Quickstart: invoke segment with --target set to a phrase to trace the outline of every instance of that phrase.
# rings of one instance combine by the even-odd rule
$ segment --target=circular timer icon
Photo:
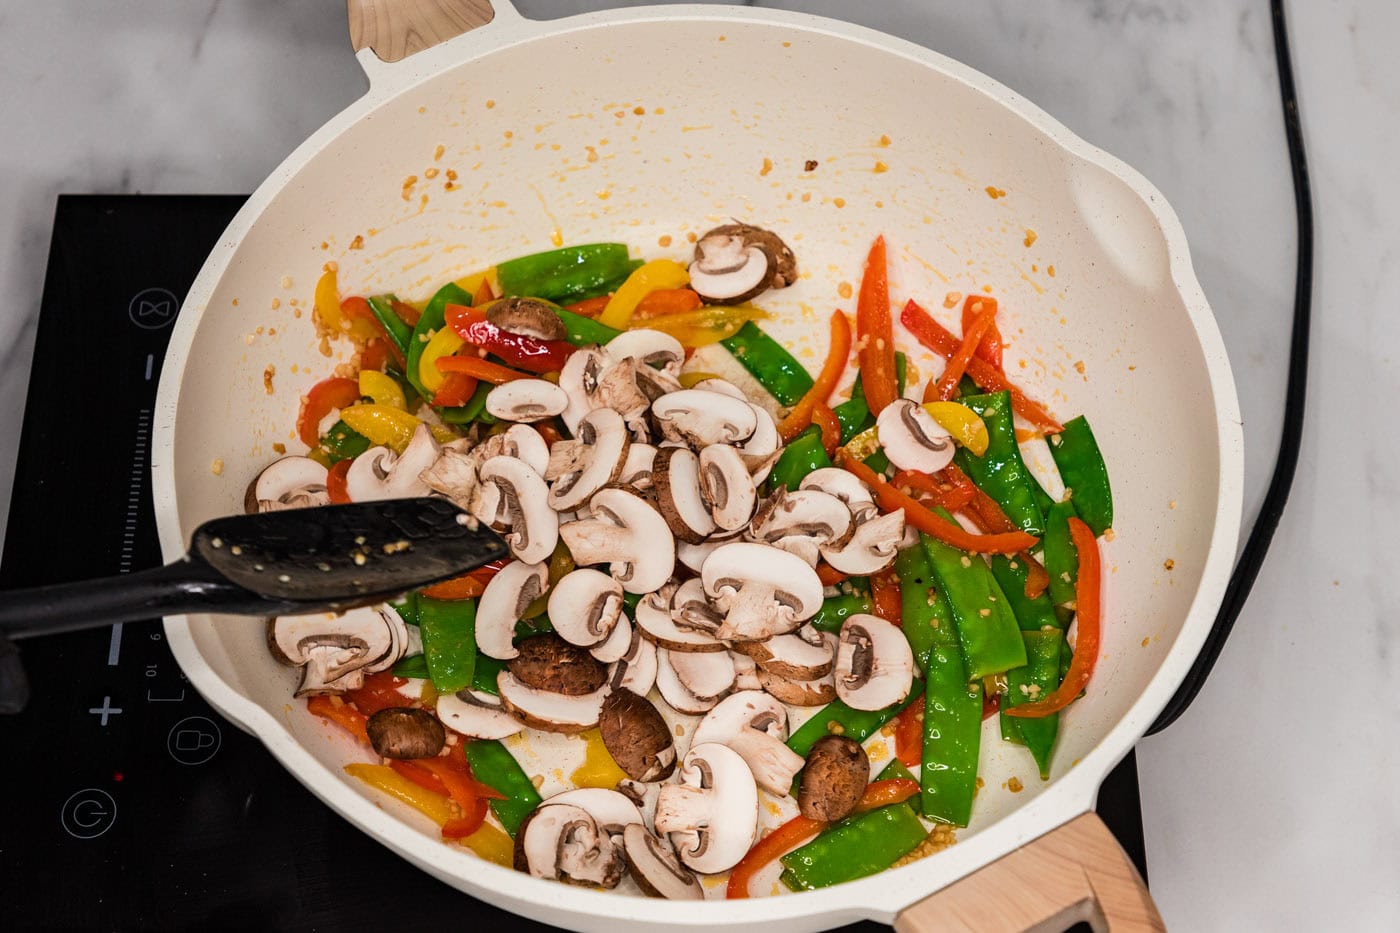
[[[170,290],[160,287],[151,287],[143,290],[134,296],[129,303],[128,312],[130,320],[138,327],[149,330],[158,330],[168,325],[176,318],[180,305],[180,300]]]
[[[111,828],[116,818],[116,804],[111,795],[99,788],[85,788],[75,792],[63,803],[60,816],[61,824],[69,835],[77,839],[92,839],[101,836]]]

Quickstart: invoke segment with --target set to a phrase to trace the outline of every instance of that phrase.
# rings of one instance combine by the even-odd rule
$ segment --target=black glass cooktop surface
[[[409,865],[318,802],[255,741],[214,713],[182,677],[155,621],[25,641],[21,646],[33,693],[26,712],[0,719],[8,801],[0,821],[0,874],[6,930],[248,930],[547,929],[464,895]],[[63,196],[58,202],[0,579],[0,587],[15,588],[131,571],[159,563],[151,500],[149,458],[155,391],[170,330],[184,296],[209,250],[242,202],[243,196]],[[1135,762],[1131,755],[1103,786],[1099,812],[1144,869]],[[871,922],[847,929],[885,929]]]

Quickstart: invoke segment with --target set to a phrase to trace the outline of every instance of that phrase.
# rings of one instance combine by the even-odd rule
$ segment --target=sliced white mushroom
[[[747,401],[747,397],[743,391],[733,383],[728,380],[717,377],[710,377],[698,381],[691,388],[698,390],[716,392],[737,399]]]
[[[644,442],[649,439],[649,427],[645,418],[652,400],[642,388],[642,370],[655,373],[634,359],[627,359],[609,365],[599,378],[598,387],[593,396],[593,405],[609,408],[621,415],[633,438]],[[665,390],[658,390],[658,395]]]
[[[548,490],[542,477],[522,461],[508,456],[499,456],[486,461],[479,470],[480,490],[494,488],[511,531],[505,538],[515,558],[527,563],[537,563],[548,559],[555,549],[559,535],[558,515],[547,503]],[[489,522],[489,516],[473,511],[477,518]]]
[[[696,630],[681,627],[676,624],[668,597],[659,592],[645,597],[639,602],[635,611],[635,627],[646,639],[661,647],[677,651],[721,652],[725,650],[725,645],[711,634]]]
[[[545,731],[563,733],[577,733],[592,728],[598,724],[602,703],[611,688],[608,684],[586,694],[570,696],[530,687],[519,680],[509,670],[498,673],[497,684],[503,707],[528,726]]]
[[[625,689],[643,697],[650,691],[655,682],[658,668],[656,648],[653,642],[641,636],[640,628],[634,626],[631,640],[626,654],[609,668],[608,683],[614,690]]]
[[[700,546],[716,529],[714,518],[702,492],[699,457],[686,446],[660,448],[655,457],[652,478],[657,507],[677,541]]]
[[[764,502],[750,524],[749,537],[756,542],[772,545],[800,557],[813,567],[817,564],[822,546],[842,547],[849,538],[853,529],[851,513],[845,504],[833,495],[813,489],[789,491],[780,488]]]
[[[341,693],[361,687],[366,674],[387,668],[401,658],[408,642],[406,626],[399,614],[389,605],[375,605],[357,608],[341,614],[323,613],[277,617],[269,622],[267,633],[268,644],[275,658],[285,664],[302,668],[302,677],[295,695],[299,697],[320,694]]]
[[[644,893],[652,897],[688,900],[704,900],[704,888],[694,873],[682,865],[669,843],[652,834],[643,824],[632,824],[623,831],[623,849],[630,873]]]
[[[569,397],[558,385],[542,379],[516,379],[496,386],[486,395],[485,406],[487,412],[500,420],[522,423],[537,422],[560,414],[568,407]]]
[[[450,446],[444,447],[437,459],[420,474],[420,479],[430,490],[447,498],[462,508],[470,510],[472,496],[477,487],[477,464],[471,454],[465,450]]]
[[[526,463],[533,470],[542,476],[547,468],[549,457],[549,445],[534,427],[521,424],[513,424],[504,433],[505,445],[503,453],[516,457]]]
[[[716,549],[726,543],[727,539],[708,539],[704,542],[699,544],[693,544],[677,539],[676,548],[678,562],[695,573],[699,573],[703,565],[704,560]]]
[[[736,671],[728,651],[716,652],[667,652],[667,659],[681,684],[693,695],[703,700],[712,700],[725,695],[733,688],[736,675]]]
[[[760,640],[791,631],[820,608],[823,588],[815,570],[799,557],[771,546],[737,541],[717,549],[707,558],[702,568],[704,591],[717,609],[725,613],[725,619],[717,634],[721,639]]]
[[[881,447],[892,464],[898,468],[931,473],[944,468],[951,462],[955,452],[955,445],[950,433],[944,428],[920,405],[908,399],[897,399],[882,410],[877,420],[877,433]]]
[[[666,649],[658,647],[656,651],[657,659],[657,673],[655,686],[664,701],[677,712],[690,715],[699,715],[713,708],[718,701],[718,697],[700,697],[693,693],[680,679],[671,659],[686,653],[680,651],[674,655]],[[725,655],[725,663],[729,663],[725,652],[711,652],[717,656]]]
[[[577,350],[568,357],[560,372],[559,386],[568,396],[568,404],[561,417],[571,434],[578,436],[580,421],[597,407],[595,397],[600,379],[609,362],[603,352],[595,348],[585,348]]]
[[[698,725],[692,737],[692,744],[719,743],[731,748],[743,758],[759,787],[778,796],[787,796],[796,773],[803,767],[804,759],[784,744],[788,734],[787,713],[780,701],[761,691],[745,691],[732,694],[712,709]]]
[[[574,884],[613,888],[620,881],[625,865],[620,848],[583,808],[569,804],[538,807],[529,815],[517,833],[515,859],[517,865],[533,876]]]
[[[614,487],[600,490],[588,501],[593,518],[583,521],[570,522],[560,527],[560,533],[578,565],[608,563],[610,571],[627,592],[642,594],[658,590],[671,576],[675,563],[674,539],[664,518],[648,502],[626,489]]]
[[[734,690],[739,691],[758,690],[762,689],[762,684],[759,678],[759,670],[753,659],[743,654],[731,650],[729,654],[735,670]]]
[[[815,489],[832,495],[843,501],[850,511],[854,521],[858,523],[876,515],[879,510],[871,491],[860,479],[848,471],[837,467],[828,467],[814,470],[803,479],[799,486],[801,490]]]
[[[611,631],[605,640],[590,648],[590,654],[599,661],[608,664],[618,661],[626,655],[630,647],[633,637],[633,627],[630,620],[625,613],[621,613]]]
[[[351,501],[362,502],[400,498],[409,498],[429,495],[430,488],[419,476],[438,459],[440,449],[426,424],[419,424],[402,455],[397,455],[387,447],[372,448],[354,459],[346,474],[346,492]]]
[[[728,870],[738,863],[754,842],[757,832],[758,804],[757,789],[752,773],[738,753],[716,742],[692,745],[679,770],[681,783],[664,785],[659,794],[655,818],[657,833],[669,836],[682,862],[697,872],[711,874]]]
[[[517,657],[518,652],[513,643],[516,625],[521,619],[528,606],[545,593],[548,581],[548,568],[546,563],[526,563],[516,560],[506,565],[487,582],[478,604],[475,623],[475,636],[478,648],[489,657],[506,660]]]
[[[561,792],[545,799],[539,806],[571,805],[582,809],[592,817],[600,829],[614,836],[620,836],[628,825],[644,826],[642,812],[635,802],[619,791],[605,788],[585,787]]]
[[[910,645],[904,634],[894,624],[869,614],[854,614],[845,620],[840,631],[834,675],[836,693],[841,700],[854,709],[879,710],[901,701],[907,696],[912,686],[914,662]]]
[[[664,332],[648,328],[637,328],[622,332],[607,343],[605,350],[606,354],[616,360],[635,359],[640,363],[677,374],[684,359],[684,348],[678,339]]]
[[[780,701],[791,706],[802,707],[824,706],[837,699],[833,673],[829,672],[823,677],[807,681],[788,679],[774,673],[759,670],[758,676],[762,689]]]
[[[900,509],[890,513],[866,520],[858,524],[849,540],[840,547],[824,546],[820,549],[822,555],[833,568],[845,574],[864,576],[884,569],[894,562],[904,536],[905,526],[904,510]]]
[[[642,782],[629,779],[620,780],[617,786],[618,791],[628,797],[639,809],[642,813],[645,826],[654,831],[654,817],[661,784],[656,782]]]
[[[755,414],[756,427],[753,433],[739,448],[752,468],[758,463],[763,461],[777,453],[783,442],[776,422],[765,408],[749,403]]]
[[[724,615],[713,607],[705,593],[701,578],[692,578],[676,588],[670,602],[671,618],[681,630],[696,632],[715,639],[724,619]]]
[[[581,647],[590,648],[603,644],[617,627],[622,616],[623,602],[622,586],[609,575],[596,570],[584,568],[572,571],[559,579],[549,594],[547,612],[556,633],[567,642]]]
[[[278,460],[264,468],[249,487],[245,500],[246,511],[250,513],[326,505],[330,502],[326,486],[327,470],[323,465],[307,457],[289,456]]]
[[[710,508],[712,519],[718,528],[725,531],[733,531],[744,527],[753,515],[757,504],[757,490],[739,449],[728,445],[718,444],[705,447],[699,454],[699,474],[701,491]]]
[[[557,511],[570,511],[582,505],[596,492],[616,479],[625,462],[630,439],[621,415],[611,409],[601,408],[590,412],[578,422],[575,442],[557,442],[551,449],[550,461],[545,477],[553,481],[548,496],[549,506]]]
[[[796,633],[776,636],[763,642],[736,642],[733,649],[753,659],[760,668],[790,679],[801,680],[811,680],[825,676],[833,670],[837,638],[833,634],[816,632],[816,643],[805,639]]]
[[[649,444],[633,442],[629,447],[626,459],[617,479],[619,483],[632,486],[634,489],[643,490],[652,488],[654,463],[657,456],[657,449]]]
[[[695,389],[682,389],[662,397],[652,404],[652,414],[667,439],[684,441],[697,448],[718,443],[725,444],[742,442],[752,436],[757,426],[757,419],[750,403],[746,400],[736,399],[719,393]]]
[[[489,705],[479,702],[473,694],[464,691],[458,694],[444,694],[437,696],[436,713],[445,726],[462,735],[484,740],[499,739],[518,733],[524,728],[523,723],[512,716],[498,705]]]

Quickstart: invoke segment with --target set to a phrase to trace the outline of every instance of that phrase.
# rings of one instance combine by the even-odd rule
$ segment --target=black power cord
[[[1303,428],[1310,335],[1313,263],[1313,220],[1310,181],[1291,60],[1283,0],[1270,0],[1275,51],[1294,194],[1298,240],[1293,319],[1280,446],[1265,499],[1227,586],[1215,623],[1184,681],[1146,734],[1159,733],[1182,715],[1196,697],[1217,660],[1255,582],[1287,503],[1298,461]]]

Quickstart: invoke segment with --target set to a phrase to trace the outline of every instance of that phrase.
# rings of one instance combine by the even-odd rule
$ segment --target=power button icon
[[[101,836],[111,828],[116,818],[116,803],[109,793],[97,788],[86,788],[73,793],[63,804],[60,816],[62,826],[69,835],[77,839],[91,839]]]

